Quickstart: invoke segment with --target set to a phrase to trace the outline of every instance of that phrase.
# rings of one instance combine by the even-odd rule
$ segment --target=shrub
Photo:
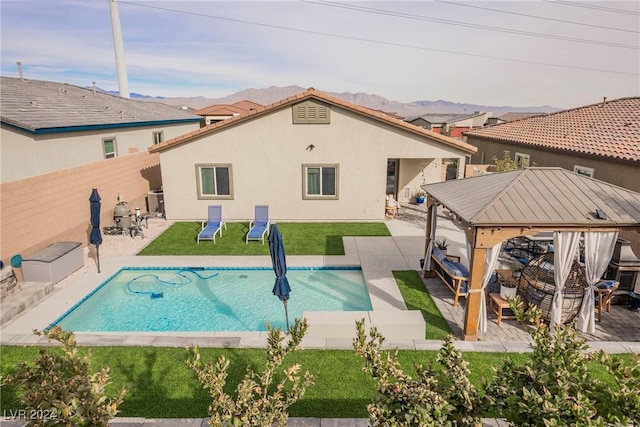
[[[33,418],[28,425],[42,426],[48,425],[107,426],[109,420],[114,418],[118,411],[118,407],[123,401],[126,392],[123,388],[116,398],[106,398],[105,389],[110,382],[109,368],[105,367],[96,373],[90,374],[90,363],[91,355],[83,356],[77,348],[74,334],[58,327],[52,329],[46,334],[49,340],[57,340],[62,346],[62,353],[41,348],[39,358],[31,365],[23,361],[18,365],[16,373],[8,376],[3,380],[2,385],[14,385],[21,394],[21,402],[24,406],[24,414],[28,419]],[[33,331],[37,335],[46,335],[40,331]]]
[[[249,366],[244,378],[237,386],[235,399],[224,392],[230,361],[222,355],[214,366],[213,362],[202,363],[198,347],[193,347],[193,356],[186,362],[197,374],[199,382],[208,390],[213,400],[209,408],[210,426],[270,426],[276,423],[281,426],[285,425],[288,418],[288,408],[304,395],[305,391],[314,382],[314,376],[307,372],[300,376],[300,365],[297,364],[284,369],[282,380],[277,381],[276,376],[279,368],[286,356],[296,349],[308,329],[307,322],[296,319],[294,325],[290,330],[290,338],[283,347],[283,331],[279,328],[274,330],[267,323],[268,331],[267,362],[264,372],[260,375],[256,373]]]
[[[374,326],[370,329],[368,342],[364,329],[364,320],[356,322],[357,337],[354,341],[355,352],[365,360],[364,371],[371,374],[376,383],[376,400],[367,406],[371,425],[414,426],[474,426],[480,424],[481,399],[468,378],[469,370],[459,351],[453,345],[453,335],[447,336],[436,360],[440,368],[416,366],[417,378],[412,377],[403,371],[397,358],[398,350],[381,353],[381,347],[385,339]]]
[[[486,384],[487,398],[492,406],[496,406],[506,420],[518,426],[586,426],[623,425],[639,421],[640,397],[640,368],[637,357],[633,358],[631,366],[625,365],[604,353],[588,353],[586,342],[578,337],[577,333],[571,326],[559,326],[552,331],[542,322],[540,310],[534,306],[525,312],[522,301],[517,297],[509,304],[521,323],[533,323],[530,332],[534,341],[534,349],[529,360],[519,367],[508,358],[498,370],[492,382]],[[617,379],[619,388],[613,387],[588,374],[587,364],[594,360],[598,361]]]

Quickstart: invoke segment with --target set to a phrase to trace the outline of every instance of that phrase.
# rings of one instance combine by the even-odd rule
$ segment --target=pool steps
[[[365,331],[374,325],[385,338],[392,341],[399,340],[424,340],[426,331],[426,323],[420,311],[416,310],[408,310],[406,311],[355,311],[333,312],[304,312],[304,316],[309,323],[309,327],[306,338],[313,339],[326,339],[330,338],[345,339],[352,339],[356,337],[356,331],[355,322],[365,318]]]

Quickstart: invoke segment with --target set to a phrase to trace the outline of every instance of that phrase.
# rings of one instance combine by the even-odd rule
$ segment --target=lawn
[[[406,305],[409,310],[420,310],[426,323],[426,339],[435,340],[442,340],[447,335],[452,333],[450,326],[437,307],[431,296],[425,287],[417,271],[412,270],[406,271],[394,271],[393,273]]]
[[[112,383],[107,391],[113,395],[124,386],[128,391],[119,417],[173,418],[206,418],[210,398],[198,383],[195,375],[185,363],[190,353],[186,348],[124,347],[92,347],[82,348],[82,352],[91,351],[94,371],[106,365],[111,368]],[[303,371],[307,370],[317,376],[315,384],[310,387],[304,397],[291,408],[290,417],[342,418],[367,418],[366,404],[372,401],[375,391],[373,380],[362,371],[363,361],[350,350],[299,350],[285,360],[284,367],[300,362]],[[265,362],[265,351],[261,349],[201,349],[203,360],[211,360],[223,354],[231,361],[227,391],[231,393],[250,365],[261,372]],[[482,378],[492,376],[492,367],[501,365],[505,358],[510,358],[520,365],[529,357],[525,354],[476,353],[467,351],[463,356],[469,363],[471,381],[478,387],[482,388]],[[20,360],[34,360],[38,355],[39,347],[2,346],[1,350],[0,375],[5,375],[14,370]],[[399,351],[399,358],[405,371],[414,374],[414,363],[426,365],[435,359],[437,351]],[[20,408],[15,391],[3,387],[0,402],[0,412],[6,413]],[[589,372],[606,381],[606,373],[597,366],[592,366]],[[615,357],[628,358],[628,354]],[[495,416],[490,411],[486,416]]]
[[[141,251],[138,255],[164,256],[169,255],[269,255],[269,249],[266,240],[264,245],[259,242],[250,241],[247,245],[244,240],[248,230],[248,223],[229,223],[227,229],[223,229],[223,237],[216,237],[216,242],[204,241],[198,244],[196,240],[198,233],[201,229],[201,223],[193,222],[179,222],[174,224]],[[345,255],[342,236],[390,236],[389,231],[384,223],[278,223],[288,255]]]
[[[110,366],[113,384],[108,389],[113,394],[122,387],[126,387],[128,391],[120,416],[127,417],[169,418],[195,418],[206,417],[210,398],[199,384],[195,375],[185,363],[190,351],[179,348],[110,347],[82,348],[91,351],[94,367]],[[349,418],[367,417],[366,406],[374,397],[375,390],[373,380],[362,371],[363,362],[353,351],[339,350],[300,350],[285,361],[286,366],[299,362],[304,370],[308,370],[317,376],[316,384],[312,385],[302,399],[291,408],[290,415],[296,417]],[[228,380],[228,392],[233,391],[237,383],[245,374],[247,365],[251,365],[257,370],[261,370],[265,362],[265,351],[261,349],[201,349],[203,360],[211,360],[223,354],[231,360],[230,374]],[[2,375],[6,375],[21,360],[34,360],[38,355],[38,347],[2,347]],[[492,364],[499,364],[503,355],[468,354],[478,387],[483,372],[490,373]],[[399,356],[406,370],[412,372],[414,363],[426,364],[435,359],[436,352],[401,351]],[[15,393],[6,389],[2,393],[1,402],[3,412],[19,408]],[[524,360],[522,355],[513,355],[520,360]]]

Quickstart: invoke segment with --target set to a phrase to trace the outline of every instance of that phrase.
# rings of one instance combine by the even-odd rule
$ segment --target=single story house
[[[447,135],[456,138],[462,138],[463,131],[482,128],[492,115],[490,112],[476,112],[472,114],[434,113],[425,114],[407,121],[413,124],[438,133]]]
[[[149,146],[200,128],[202,117],[162,103],[130,100],[98,91],[64,83],[8,77],[2,76],[0,84],[1,147],[0,182],[5,183],[33,177],[120,156],[147,151]]]
[[[150,153],[159,153],[163,183],[165,210],[168,220],[190,220],[206,218],[208,204],[223,205],[223,217],[228,220],[245,220],[253,218],[254,205],[269,205],[271,219],[286,221],[321,221],[383,220],[386,197],[389,193],[400,201],[409,202],[421,191],[420,185],[444,180],[447,164],[454,158],[458,166],[457,177],[462,178],[467,158],[476,150],[471,145],[415,126],[384,113],[349,103],[311,88],[296,95],[150,147]]]
[[[478,148],[477,152],[471,156],[471,164],[486,164],[493,163],[493,157],[503,158],[505,151],[509,151],[512,158],[524,166],[559,167],[612,184],[638,192],[640,191],[640,97],[629,97],[609,101],[605,98],[602,102],[549,114],[531,117],[480,129],[464,132],[468,143]]]
[[[195,111],[195,113],[204,117],[205,124],[207,125],[230,118],[255,109],[263,105],[247,100],[243,100],[232,104],[215,104]]]

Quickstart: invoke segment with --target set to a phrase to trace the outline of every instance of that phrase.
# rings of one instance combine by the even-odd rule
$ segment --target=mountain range
[[[495,106],[452,102],[444,100],[431,101],[425,100],[403,103],[396,101],[392,101],[378,95],[362,93],[340,93],[326,92],[327,94],[354,104],[389,113],[393,113],[406,118],[432,113],[459,114],[471,114],[475,112],[491,112],[495,118],[509,112],[528,113],[549,113],[561,110],[548,105],[540,106],[515,107],[509,106]],[[304,91],[307,89],[297,86],[278,87],[273,86],[265,89],[248,89],[220,98],[192,97],[153,97],[137,94],[131,94],[131,98],[146,101],[156,101],[175,106],[186,106],[194,109],[198,109],[215,104],[230,104],[244,100],[252,101],[263,105],[267,105]]]

